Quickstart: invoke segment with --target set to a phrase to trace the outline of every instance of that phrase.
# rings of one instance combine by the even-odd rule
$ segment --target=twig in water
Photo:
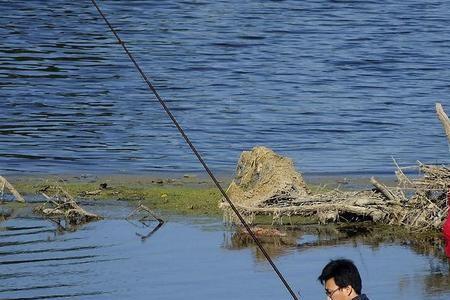
[[[13,185],[8,182],[3,176],[0,176],[0,183],[1,181],[3,186],[2,189],[2,197],[3,195],[3,190],[4,186],[12,193],[17,201],[20,202],[24,203],[25,201],[23,197],[20,194],[13,186]]]

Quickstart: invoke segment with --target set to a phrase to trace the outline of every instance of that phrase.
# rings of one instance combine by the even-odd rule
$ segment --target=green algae
[[[41,197],[44,202],[41,192],[51,195],[57,191],[57,187],[61,187],[77,200],[117,200],[135,202],[140,202],[153,210],[159,210],[182,215],[193,215],[222,216],[222,210],[218,207],[223,196],[213,183],[205,179],[185,175],[180,178],[167,177],[123,176],[83,177],[68,176],[64,177],[13,177],[9,179],[18,191],[26,197]],[[317,218],[311,217],[292,216],[283,218],[282,222],[286,225],[305,224],[317,224]],[[262,216],[255,217],[255,224],[270,224],[274,223],[272,216]],[[221,184],[225,189],[230,181],[229,177],[221,180]],[[275,224],[279,224],[278,220]]]
[[[76,199],[97,200],[115,200],[130,201],[134,202],[138,201],[152,209],[163,210],[178,214],[189,215],[199,215],[220,216],[221,212],[218,206],[221,197],[220,193],[216,187],[204,180],[189,177],[178,179],[169,178],[133,177],[119,176],[121,177],[85,178],[72,177],[70,178],[47,178],[43,179],[33,178],[19,178],[11,179],[11,182],[19,192],[26,197],[34,196],[38,196],[44,193],[51,195],[55,193],[58,187],[62,187],[65,191]]]

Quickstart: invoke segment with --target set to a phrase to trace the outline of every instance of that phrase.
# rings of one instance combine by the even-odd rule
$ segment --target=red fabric
[[[444,238],[446,241],[450,241],[450,218],[447,218],[444,223],[443,228],[443,232]]]
[[[450,258],[450,218],[447,217],[447,218],[444,223],[443,228],[443,234],[445,241],[445,252],[446,256]]]
[[[445,241],[445,246],[446,244],[445,250],[446,256],[450,258],[450,219],[448,215],[445,221],[444,222],[442,230]],[[448,208],[450,211],[450,189],[447,193],[447,202]]]
[[[448,215],[448,211],[447,212],[447,217],[444,222],[442,230],[443,232],[444,237],[446,241],[446,242],[450,241],[450,219]],[[447,193],[447,203],[448,209],[449,211],[450,209],[450,189]]]
[[[443,228],[443,234],[445,242],[445,252],[446,256],[450,258],[450,219],[448,216],[444,223]]]

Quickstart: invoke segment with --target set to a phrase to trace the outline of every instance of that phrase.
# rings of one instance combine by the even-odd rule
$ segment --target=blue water
[[[441,101],[450,110],[450,26],[448,22],[449,1],[235,1],[103,1],[99,3],[190,137],[214,171],[232,173],[240,152],[262,144],[292,158],[299,169],[307,173],[372,174],[393,172],[392,155],[403,165],[415,164],[416,160],[428,163],[448,163],[449,151],[445,136],[434,111],[434,102]],[[0,1],[0,173],[143,173],[159,171],[200,172],[201,167],[141,79],[89,1]]]
[[[113,202],[101,207],[89,206],[89,211],[95,211],[105,216],[104,220],[85,225],[75,232],[58,232],[52,222],[37,218],[19,217],[0,224],[0,299],[197,299],[201,300],[220,299],[292,299],[267,262],[253,245],[242,245],[233,238],[233,231],[223,226],[221,220],[207,218],[187,219],[163,214],[163,218],[168,222],[145,241],[135,234],[145,235],[155,224],[144,227],[135,221],[129,222],[123,219],[135,208],[125,203]],[[423,299],[444,300],[450,297],[450,270],[448,260],[437,257],[439,253],[417,251],[408,245],[386,241],[370,242],[355,238],[335,242],[330,245],[302,248],[302,240],[312,236],[288,231],[299,245],[264,244],[266,248],[291,286],[304,300],[325,299],[323,288],[316,279],[323,267],[331,258],[345,257],[354,260],[360,271],[363,279],[363,291],[373,299],[419,300]]]

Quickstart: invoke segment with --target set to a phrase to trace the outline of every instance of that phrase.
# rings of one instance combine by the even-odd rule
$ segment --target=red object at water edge
[[[445,240],[445,250],[446,256],[450,258],[450,219],[447,211],[447,217],[445,221],[442,229],[444,238]],[[447,193],[447,205],[450,210],[450,189]]]

